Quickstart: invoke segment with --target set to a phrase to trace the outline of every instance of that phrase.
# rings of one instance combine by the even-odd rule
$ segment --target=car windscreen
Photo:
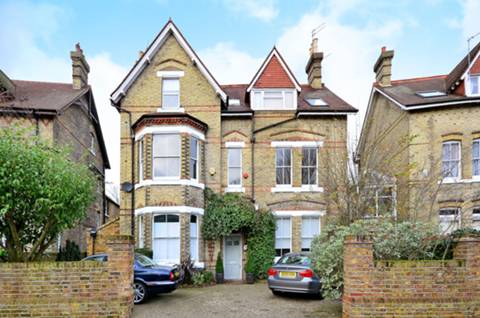
[[[277,263],[277,264],[282,265],[293,265],[310,266],[311,264],[311,260],[308,256],[302,255],[284,255]]]
[[[146,256],[139,254],[138,254],[134,256],[136,260],[141,266],[146,267],[151,267],[156,265],[154,261]]]

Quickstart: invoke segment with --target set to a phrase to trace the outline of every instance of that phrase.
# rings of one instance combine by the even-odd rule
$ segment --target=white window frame
[[[198,182],[200,178],[199,179],[200,167],[200,143],[199,139],[193,136],[190,136],[190,144],[189,161],[189,165],[191,169],[191,163],[193,159],[196,163],[196,166],[195,177],[192,177],[192,171],[190,171],[190,179]],[[191,148],[192,142],[196,142],[196,157],[192,157],[192,150]]]
[[[470,97],[473,97],[480,96],[480,74],[467,74],[466,78],[465,76],[466,95]],[[472,89],[471,82],[472,78],[476,78],[477,82],[477,93],[472,93]]]
[[[461,141],[455,140],[449,140],[451,141],[446,141],[442,142],[442,152],[441,150],[442,164],[441,169],[442,177],[444,182],[455,182],[462,179],[462,146]],[[444,145],[451,145],[454,144],[458,144],[458,175],[456,176],[447,176],[447,178],[444,174],[444,164],[446,161],[443,157],[443,149]],[[453,162],[453,160],[446,160],[449,162]]]
[[[138,168],[139,180],[140,182],[144,180],[144,140],[143,138],[139,140],[138,145]]]
[[[275,226],[277,230],[277,221],[277,220],[282,219],[288,219],[290,223],[290,235],[289,237],[283,236],[277,236],[277,231],[276,229],[275,232],[275,244],[274,246],[275,250],[275,254],[276,256],[277,244],[277,238],[282,239],[286,239],[287,237],[290,241],[289,252],[292,252],[293,242],[293,237],[292,239],[293,233],[293,217],[291,216],[276,216],[275,219]],[[284,255],[283,253],[280,257]],[[284,248],[279,248],[282,249],[286,249]],[[277,255],[276,258],[278,257]]]
[[[252,100],[251,105],[252,110],[297,110],[297,89],[251,89],[250,95]],[[283,102],[281,107],[268,107],[264,106],[265,104],[265,92],[282,92],[282,98]],[[287,92],[292,94],[292,101],[293,105],[287,107],[285,104],[286,99],[285,94]],[[257,96],[261,97],[257,100]]]
[[[243,151],[242,147],[228,147],[227,150],[227,180],[228,188],[242,188],[243,180],[242,181],[243,161]],[[230,168],[239,169],[240,169],[240,183],[238,184],[230,184]],[[239,166],[231,166],[229,160],[229,154],[230,150],[238,150],[239,154]]]
[[[152,139],[152,176],[153,180],[179,180],[181,176],[182,156],[182,138],[180,134],[172,133],[159,134],[157,133],[158,134],[153,134]],[[165,136],[170,136],[168,135],[173,135],[178,136],[179,140],[179,143],[178,156],[157,156],[155,154],[155,144],[154,140],[156,137]],[[165,176],[161,177],[159,176],[155,176],[155,158],[176,158],[178,157],[179,161],[179,165],[178,174],[174,176]]]
[[[301,175],[302,187],[313,187],[318,186],[318,148],[316,147],[303,147],[302,150],[302,154],[301,171]],[[303,154],[303,150],[307,150],[306,149],[310,150],[314,150],[315,156],[315,166],[307,166],[303,165],[303,161],[304,157]],[[310,169],[315,168],[315,182],[312,184],[304,184],[303,181],[303,171],[304,167],[306,169]]]
[[[476,138],[478,139],[474,139],[472,143],[472,178],[475,179],[480,179],[480,138]],[[473,149],[475,145],[476,144],[477,144],[479,149],[479,152],[478,157],[475,157],[474,154]],[[478,172],[478,174],[474,174],[474,169],[475,163],[476,161],[479,167]]]
[[[276,187],[286,187],[291,188],[293,184],[293,152],[291,147],[278,147],[276,148],[275,149],[275,183]],[[290,154],[290,166],[277,166],[277,151],[279,150],[289,150]],[[278,184],[277,181],[277,169],[280,168],[284,169],[290,167],[290,183],[286,184]]]
[[[474,208],[473,206],[472,212],[471,223],[471,227],[475,229],[480,230],[480,213],[472,213],[476,210],[480,210],[480,206],[475,206]],[[476,225],[477,224],[479,225]]]
[[[151,241],[152,251],[154,251],[155,243],[154,245],[155,239],[178,239],[179,241],[179,249],[178,253],[179,257],[178,259],[153,259],[157,262],[161,264],[179,264],[181,256],[181,248],[182,250],[181,241],[181,234],[182,236],[181,229],[182,231],[181,224],[181,218],[180,214],[176,213],[172,212],[174,213],[157,213],[153,214],[151,219],[152,225],[151,223],[152,229],[152,236]],[[154,221],[156,216],[160,216],[161,215],[165,215],[166,221],[167,224],[168,222],[168,215],[174,215],[178,216],[179,236],[177,237],[172,237],[168,236],[164,237],[157,237],[154,228],[155,221]]]
[[[138,222],[138,248],[144,248],[144,219],[143,215],[139,215],[137,222]]]
[[[439,208],[439,224],[440,230],[444,230],[441,224],[443,222],[448,222],[451,224],[456,221],[458,224],[457,223],[457,228],[453,228],[447,229],[448,230],[444,233],[450,233],[462,227],[461,214],[461,209],[457,207],[447,207],[443,208]],[[446,210],[456,210],[458,214],[448,215],[441,215],[440,212]]]
[[[305,236],[303,230],[304,219],[314,219],[318,220],[318,226],[319,226],[318,230],[319,230],[317,235],[320,235],[321,233],[321,220],[319,216],[311,216],[303,215],[301,219],[302,222],[301,227],[301,251],[303,252],[305,248],[303,246],[303,241],[304,239],[308,239],[312,240],[315,236]],[[311,245],[308,249],[308,251],[311,251]]]
[[[192,261],[198,262],[199,260],[199,234],[199,219],[198,215],[191,214],[190,217],[189,223],[190,229],[190,252],[189,250],[190,256]],[[192,240],[197,243],[195,244],[197,256],[196,254],[195,258],[194,255],[192,255]],[[196,236],[194,237],[192,237],[192,233],[191,228],[192,230],[192,224],[196,224]],[[196,218],[196,223],[192,223],[191,220],[192,216]]]
[[[372,194],[372,198],[375,202],[375,215],[366,215],[365,218],[374,218],[391,217],[388,215],[383,215],[379,213],[379,198],[391,198],[392,204],[392,216],[396,221],[397,217],[397,188],[396,184],[380,184],[382,185],[367,186],[366,188],[368,192],[366,196],[370,197],[370,193]],[[391,188],[391,196],[383,195],[378,194],[387,188]]]
[[[180,79],[179,77],[171,76],[166,76],[162,77],[162,109],[165,110],[171,110],[175,111],[180,109],[181,108],[180,97]],[[165,81],[171,81],[175,79],[178,83],[178,91],[167,91],[164,89],[165,85],[164,84]],[[167,107],[165,106],[164,97],[167,96],[177,96],[177,100],[178,102],[176,106],[174,107]]]

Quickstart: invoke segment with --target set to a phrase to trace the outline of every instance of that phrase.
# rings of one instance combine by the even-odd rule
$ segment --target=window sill
[[[202,189],[206,188],[204,187],[206,186],[202,183],[197,182],[196,180],[186,179],[175,179],[171,178],[173,179],[158,179],[150,180],[152,179],[140,181],[139,183],[135,184],[135,189],[138,189],[146,186],[159,185],[184,185],[196,187]]]
[[[286,186],[281,186],[277,185],[276,187],[271,188],[271,192],[273,193],[280,192],[280,193],[285,192],[291,192],[295,193],[304,192],[322,192],[324,191],[323,187],[315,186],[317,185],[307,186],[296,187]]]
[[[441,181],[438,182],[438,184],[449,184],[468,183],[475,183],[480,182],[480,178],[478,177],[473,177],[472,179],[468,179],[452,178],[445,178]]]
[[[185,109],[183,107],[175,108],[169,108],[165,109],[160,107],[161,108],[157,108],[157,112],[164,113],[185,113]]]
[[[239,192],[243,193],[245,192],[245,188],[243,187],[234,187],[230,186],[226,188],[225,189],[225,193],[241,193]]]

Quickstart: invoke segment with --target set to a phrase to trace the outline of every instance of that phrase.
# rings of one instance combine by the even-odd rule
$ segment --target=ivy
[[[276,228],[274,216],[270,211],[259,211],[257,214],[256,222],[247,239],[248,247],[248,260],[250,263],[250,271],[255,274],[256,277],[261,279],[266,277],[267,270],[272,264],[275,254],[274,244],[275,242],[275,230]]]

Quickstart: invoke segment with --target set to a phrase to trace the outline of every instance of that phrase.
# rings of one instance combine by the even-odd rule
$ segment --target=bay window
[[[176,134],[159,134],[153,136],[153,178],[180,178],[180,154],[181,148],[180,135]]]
[[[292,185],[292,167],[291,148],[276,148],[276,185]]]
[[[141,139],[138,144],[138,167],[139,181],[143,181],[144,177],[144,168],[143,163],[144,157],[144,143],[143,139]]]
[[[190,254],[191,260],[193,260],[198,261],[199,257],[198,256],[198,217],[195,215],[191,215],[190,218]]]
[[[163,78],[162,83],[162,109],[178,109],[180,106],[180,96],[179,98],[180,90],[180,85],[179,78]]]
[[[143,221],[144,223],[144,219],[143,215],[140,215],[138,218],[137,223],[138,221],[138,248],[144,248],[144,226]]]
[[[228,148],[227,152],[228,178],[228,186],[240,187],[241,185],[242,157],[241,159],[242,153],[242,148]]]
[[[316,236],[320,234],[320,218],[318,217],[306,216],[302,217],[301,241],[301,250],[304,251],[310,251],[312,239]]]
[[[178,263],[180,259],[180,228],[179,215],[171,214],[154,215],[153,240],[153,257],[155,261],[166,263]]]
[[[475,230],[480,230],[480,207],[474,207],[472,211],[472,220],[471,218],[472,224],[472,228],[477,229]]]
[[[301,171],[302,181],[302,185],[317,185],[317,148],[302,148],[302,162]]]
[[[199,142],[197,138],[191,136],[190,141],[190,178],[198,181],[199,177]]]
[[[442,149],[442,173],[444,178],[460,178],[460,149],[461,149],[459,141],[449,141],[443,142]]]
[[[480,177],[480,139],[477,139],[473,141],[472,148],[472,175],[475,177]]]
[[[281,256],[291,251],[291,217],[280,217],[276,219],[275,243],[275,252],[276,256]]]

